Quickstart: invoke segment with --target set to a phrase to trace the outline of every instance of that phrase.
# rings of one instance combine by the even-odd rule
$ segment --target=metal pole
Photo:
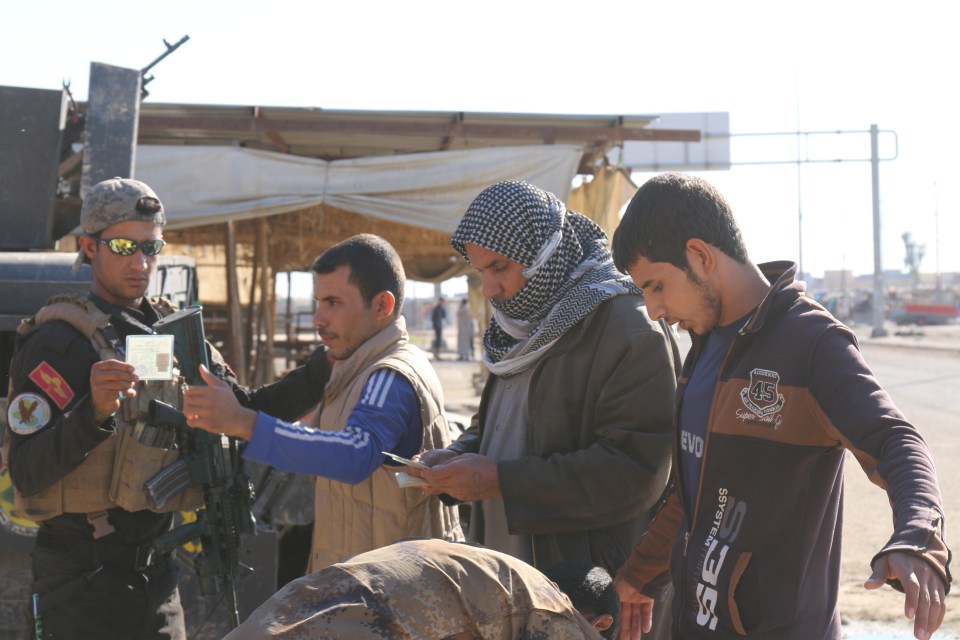
[[[936,181],[934,183],[934,211],[935,233],[934,239],[935,243],[935,267],[936,279],[935,283],[937,295],[937,302],[942,302],[939,296],[942,286],[942,276],[940,268],[939,239],[938,206],[937,186]]]
[[[800,154],[800,139],[801,133],[798,129],[797,136],[797,195],[798,217],[798,279],[804,280],[803,257],[803,227],[802,204],[802,189],[801,170],[802,166]]]
[[[873,319],[872,337],[881,337],[887,335],[884,325],[885,302],[883,273],[881,255],[881,227],[879,193],[879,164],[878,141],[878,127],[875,123],[870,126],[873,218],[874,268]]]

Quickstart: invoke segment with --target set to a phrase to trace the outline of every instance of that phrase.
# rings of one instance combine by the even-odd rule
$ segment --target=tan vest
[[[368,478],[355,486],[320,477],[315,479],[315,513],[312,549],[308,572],[314,572],[346,558],[393,542],[400,538],[412,536],[440,538],[451,541],[463,540],[456,508],[444,506],[436,496],[425,495],[419,488],[400,489],[395,476],[396,467],[381,466]],[[419,401],[422,427],[422,449],[442,448],[451,443],[448,428],[442,409],[443,398],[439,379],[422,351],[408,343],[404,319],[400,318],[371,338],[348,359],[337,363],[326,387],[324,403],[316,427],[327,430],[343,429],[371,374],[379,368],[392,368],[411,382]]]
[[[179,449],[162,449],[143,445],[133,436],[136,422],[147,419],[150,399],[156,399],[176,407],[182,407],[183,379],[176,376],[173,381],[142,381],[138,383],[136,396],[124,400],[115,419],[116,431],[90,452],[80,465],[43,491],[28,497],[14,492],[15,515],[34,521],[43,521],[65,513],[93,513],[117,507],[132,511],[148,509],[157,512],[165,512],[194,509],[201,505],[200,488],[193,487],[167,502],[162,508],[154,510],[143,488],[143,484],[161,470],[179,459]],[[109,324],[109,316],[95,306],[86,294],[68,294],[52,298],[33,318],[22,321],[17,333],[23,333],[40,323],[56,320],[66,321],[90,340],[102,360],[116,357],[116,352],[107,339],[104,331]],[[175,311],[165,300],[150,300],[163,317]]]

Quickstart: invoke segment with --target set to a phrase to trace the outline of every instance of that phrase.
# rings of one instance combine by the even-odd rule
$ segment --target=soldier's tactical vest
[[[394,473],[402,469],[382,465],[366,480],[353,485],[322,477],[315,478],[315,513],[313,539],[308,572],[314,572],[353,555],[386,545],[404,537],[431,537],[454,541],[463,539],[457,508],[444,506],[436,496],[425,494],[418,489],[400,489]],[[400,340],[403,324],[402,318],[366,342],[349,360],[338,363],[327,387],[327,395],[315,426],[329,430],[338,430],[344,427],[371,374],[379,368],[392,368],[411,382],[420,404],[423,449],[442,448],[451,443],[447,423],[437,399],[442,397],[439,381],[423,354],[408,346],[405,338]]]
[[[115,417],[116,432],[92,450],[79,466],[52,485],[37,494],[27,497],[15,491],[15,514],[34,521],[43,521],[65,513],[94,513],[117,507],[130,511],[146,510],[165,512],[196,509],[202,505],[200,488],[193,487],[168,501],[159,509],[153,507],[143,487],[144,483],[180,457],[179,448],[161,448],[141,444],[142,433],[154,433],[154,428],[147,424],[150,399],[156,399],[177,408],[181,408],[185,383],[181,376],[169,381],[155,380],[138,382],[136,396],[125,398]],[[23,320],[18,328],[18,334],[26,333],[38,324],[56,320],[67,322],[91,341],[101,360],[116,358],[119,341],[110,323],[110,317],[95,305],[86,294],[64,294],[50,299],[34,317]],[[163,298],[154,298],[149,300],[162,317],[177,311]]]

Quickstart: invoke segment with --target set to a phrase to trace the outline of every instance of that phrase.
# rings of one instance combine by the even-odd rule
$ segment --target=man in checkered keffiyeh
[[[509,376],[525,369],[535,362],[567,331],[609,298],[626,293],[640,294],[631,280],[614,267],[607,245],[607,237],[599,226],[579,213],[567,210],[563,202],[550,193],[524,182],[506,181],[494,185],[481,192],[467,210],[452,238],[452,246],[467,259],[466,244],[473,244],[505,257],[523,266],[522,274],[526,282],[513,297],[505,301],[491,298],[494,318],[484,336],[484,360],[492,372],[498,375]]]
[[[604,232],[587,218],[566,208],[554,195],[524,182],[501,182],[482,191],[469,207],[452,238],[452,245],[479,271],[484,295],[494,307],[494,318],[484,337],[484,361],[490,370],[473,425],[449,448],[425,451],[419,458],[430,468],[410,471],[432,483],[422,490],[472,502],[468,539],[546,570],[561,560],[581,561],[616,571],[647,527],[649,510],[664,490],[669,471],[678,353],[670,328],[650,320],[638,289],[614,268]],[[670,631],[656,624],[644,640],[663,640]],[[669,612],[669,604],[654,611]]]

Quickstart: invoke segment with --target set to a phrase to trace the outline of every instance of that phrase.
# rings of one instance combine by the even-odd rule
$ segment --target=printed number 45
[[[751,395],[757,402],[771,402],[775,400],[775,385],[773,382],[765,381],[757,381],[753,386],[751,390]]]

